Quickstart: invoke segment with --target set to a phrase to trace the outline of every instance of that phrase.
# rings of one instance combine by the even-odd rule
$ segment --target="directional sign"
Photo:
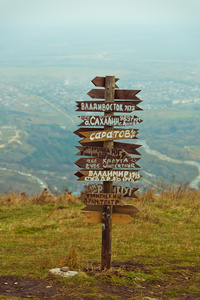
[[[106,147],[96,147],[80,146],[76,146],[77,149],[80,150],[76,155],[83,156],[89,156],[101,158],[126,158],[124,157],[130,158],[130,157],[127,152],[122,149],[110,149]]]
[[[142,102],[142,100],[135,100],[129,101],[131,100],[127,101],[117,101],[110,103],[109,102],[105,103],[104,101],[76,101],[78,109],[76,111],[95,112],[116,112],[120,113],[121,112],[126,113],[130,113],[134,111],[143,110],[137,106],[138,104]]]
[[[85,223],[102,223],[102,213],[100,212],[83,212],[84,216],[85,214],[87,218],[82,221]],[[130,223],[133,219],[130,215],[124,214],[113,213],[112,216],[112,223],[115,224],[126,224]]]
[[[100,87],[105,87],[105,77],[97,77],[99,76],[96,77],[91,81],[95,86]],[[120,78],[115,78],[115,82],[117,82],[119,79]],[[117,84],[116,86],[115,84],[115,88],[118,88]]]
[[[129,157],[121,158],[117,158],[113,157],[115,158],[81,158],[76,161],[75,164],[81,168],[88,169],[92,169],[111,168],[115,169],[126,168],[141,168],[135,163],[141,158],[133,158]]]
[[[138,172],[138,170],[133,171],[129,170],[97,170],[80,170],[74,174],[78,177],[80,178],[77,180],[84,181],[115,181],[117,182],[122,181],[126,181],[133,182],[138,180],[142,177]]]
[[[86,143],[100,141],[116,140],[123,139],[134,139],[138,138],[136,136],[138,133],[138,129],[117,129],[113,130],[110,130],[92,131],[86,131],[82,132],[81,130],[81,135],[85,137],[83,140],[79,141],[79,143]]]
[[[114,142],[114,149],[122,149],[128,153],[131,154],[137,155],[141,155],[136,149],[142,146],[142,145],[133,144],[127,143],[118,142]],[[103,142],[99,141],[101,142],[90,142],[90,147],[95,147],[95,148],[99,147],[102,148],[103,146]],[[86,147],[84,146],[88,147],[88,143],[81,143],[84,148]]]
[[[114,98],[117,99],[138,99],[137,95],[136,97],[135,95],[139,93],[142,90],[127,90],[117,89],[116,91],[115,89],[115,94]],[[105,99],[105,89],[92,89],[87,93],[91,98],[100,99]]]
[[[135,215],[136,213],[140,211],[138,208],[133,205],[127,205],[119,206],[114,205],[113,208],[113,213],[123,214],[127,214],[131,216]],[[90,211],[103,212],[103,207],[100,205],[95,206],[93,205],[87,205],[80,211]]]
[[[80,127],[80,129],[79,127],[76,131],[72,132],[80,137],[84,137],[85,136],[81,133],[84,132],[91,132],[89,133],[94,132],[94,128],[86,128],[88,127],[84,128]],[[105,129],[103,128],[95,128],[95,131],[102,131]]]
[[[79,198],[84,204],[91,205],[124,205],[124,204],[121,200],[121,199],[123,196],[122,194],[110,193],[83,193]]]
[[[113,188],[113,192],[115,193],[119,193],[124,194],[124,198],[125,197],[137,198],[138,197],[134,194],[138,189],[138,188],[122,186],[115,186],[114,184]],[[91,185],[84,185],[85,191],[96,193],[102,193],[103,191],[103,184],[89,184]]]
[[[105,133],[106,131],[108,135],[108,131],[109,130],[104,130],[104,128],[100,127],[102,128],[91,128],[85,127],[87,128],[80,127],[80,129],[79,127],[76,131],[72,132],[80,137],[84,137],[86,136],[82,133],[88,132],[89,133],[85,135],[88,136],[91,134],[91,133],[104,131]],[[123,136],[123,135],[127,136],[130,134],[127,132],[133,132],[135,130],[137,133],[138,129],[124,129],[118,128],[120,129],[110,130],[109,132],[114,131],[116,132],[114,132],[109,134],[110,135],[115,135],[113,136],[117,135],[122,136],[121,138],[117,138],[120,139],[128,139],[128,137],[123,138]],[[129,131],[126,131],[127,130]]]
[[[83,116],[78,116],[84,121],[78,126],[133,126],[138,124],[142,122],[142,119],[141,119],[136,116],[125,115],[125,116]]]

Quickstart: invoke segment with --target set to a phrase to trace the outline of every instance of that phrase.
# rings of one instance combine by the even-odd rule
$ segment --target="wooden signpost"
[[[126,205],[124,201],[127,198],[136,198],[135,192],[139,189],[132,187],[113,185],[113,182],[134,182],[138,180],[142,177],[139,173],[139,167],[136,163],[139,159],[129,155],[141,155],[137,150],[141,145],[129,143],[119,142],[115,140],[137,139],[138,129],[132,128],[143,121],[139,117],[131,115],[132,112],[143,110],[138,106],[142,101],[136,96],[141,90],[125,90],[119,89],[116,83],[119,79],[112,76],[100,77],[96,76],[91,82],[97,87],[101,87],[101,89],[93,89],[88,92],[89,96],[94,99],[101,99],[103,100],[85,101],[77,101],[77,111],[84,112],[104,112],[104,116],[78,116],[82,119],[82,123],[78,126],[85,126],[78,129],[74,133],[81,137],[81,146],[76,146],[79,151],[77,155],[86,157],[80,158],[74,163],[82,169],[75,173],[79,181],[89,182],[94,181],[102,181],[104,184],[90,184],[85,187],[85,192],[81,193],[80,200],[87,206],[81,210],[86,216],[84,222],[97,223],[102,223],[102,241],[101,264],[102,270],[111,268],[111,246],[112,224],[127,224],[133,220],[132,216],[140,210],[132,205]],[[114,128],[114,126],[130,126],[131,128]],[[114,116],[114,112],[123,113],[122,116]],[[126,113],[130,115],[124,115]]]
[[[135,193],[138,189],[138,188],[122,186],[116,185],[118,186],[113,185],[113,192],[115,193],[119,193],[124,194],[124,197],[138,198],[137,197],[135,194]],[[85,187],[85,191],[89,191],[93,193],[99,193],[103,192],[103,186],[102,184],[98,184],[94,183],[96,184],[91,184],[83,186]]]
[[[117,169],[120,168],[141,168],[135,163],[141,158],[132,158],[129,156],[130,157],[120,158],[115,158],[117,157],[111,158],[81,158],[76,161],[75,164],[81,168],[88,169],[92,169],[111,168]]]
[[[82,143],[83,143],[95,141],[100,141],[111,140],[116,139],[114,140],[123,139],[129,139],[136,138],[136,136],[138,133],[138,129],[119,129],[113,130],[107,131],[109,130],[104,130],[101,128],[97,128],[95,132],[93,128],[80,128],[73,132],[76,134],[80,137],[84,137],[87,138],[79,142]]]
[[[116,181],[114,182],[125,181],[134,182],[138,180],[142,177],[138,172],[138,170],[114,170],[110,169],[112,170],[80,170],[75,173],[76,176],[80,178],[77,180],[84,181],[107,181],[111,182]]]
[[[138,99],[135,95],[139,93],[142,90],[127,90],[118,89],[114,90],[114,99]],[[87,93],[91,98],[100,99],[105,99],[106,89],[92,89]],[[106,101],[109,102],[113,102],[111,101]],[[107,99],[110,100],[112,99]]]
[[[105,77],[100,77],[97,76],[91,81],[95,86],[100,87],[105,87]],[[120,78],[115,78],[115,82],[117,82],[119,79]],[[115,83],[115,88],[119,88],[118,87]]]
[[[126,214],[112,213],[112,223],[115,224],[126,224],[130,223],[133,219],[130,215]],[[89,223],[102,223],[103,215],[103,213],[98,212],[94,211],[96,212],[82,212],[88,217],[82,222]],[[103,268],[101,269],[108,268],[106,269],[110,268],[107,261],[106,260],[107,264],[103,264]],[[110,253],[111,255],[111,252],[107,252]]]
[[[121,158],[130,157],[128,153],[123,149],[118,149],[116,148],[110,149],[106,147],[98,147],[80,146],[76,146],[77,149],[80,150],[77,154],[77,155],[82,156],[91,156],[101,158]]]
[[[114,205],[113,208],[113,213],[126,214],[132,216],[141,210],[138,209],[138,208],[132,205],[122,205],[124,206],[118,205]],[[103,212],[103,206],[101,205],[88,205],[82,209],[82,211],[93,212],[91,211]]]
[[[122,149],[127,152],[127,153],[136,155],[140,155],[140,154],[136,149],[140,147],[141,147],[141,145],[126,143],[118,142],[114,142],[114,150],[117,149]],[[89,146],[90,145],[92,147],[103,147],[103,143],[105,142],[90,142]],[[83,143],[82,141],[81,145],[84,146],[88,147],[88,143]]]
[[[111,112],[126,113],[130,113],[134,111],[137,111],[142,110],[141,108],[137,106],[140,102],[143,102],[140,100],[131,100],[127,101],[115,101],[114,103],[110,102],[98,101],[76,101],[78,109],[75,111],[90,112]]]
[[[75,132],[74,130],[74,134],[78,135],[80,137],[84,137],[83,132],[88,132],[88,134],[94,132],[94,128],[90,128],[86,127],[87,128],[78,128]],[[96,131],[102,131],[105,129],[101,127],[102,128],[95,128]]]
[[[126,116],[109,116],[105,117],[97,116],[78,116],[84,121],[78,126],[134,126],[142,122],[142,120],[136,116],[133,116],[130,115]]]
[[[122,194],[112,193],[84,193],[86,194],[82,194],[80,198],[81,200],[84,204],[95,205],[124,205],[124,204],[121,200],[123,196]]]
[[[86,131],[82,132],[81,130],[81,135],[85,137],[84,139],[79,142],[82,143],[87,143],[93,141],[103,141],[125,139],[134,139],[138,138],[135,136],[138,134],[138,130],[136,129],[120,129],[116,130],[108,130],[96,131],[92,131],[92,134],[90,131]]]

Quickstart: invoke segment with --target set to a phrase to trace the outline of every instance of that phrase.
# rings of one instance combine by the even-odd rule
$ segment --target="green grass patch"
[[[188,148],[197,153],[200,153],[200,146],[191,146]]]
[[[113,225],[112,236],[112,258],[113,264],[111,270],[101,272],[101,224],[88,224],[82,222],[84,218],[81,212],[82,204],[69,202],[69,198],[58,199],[50,198],[45,198],[45,194],[31,199],[22,196],[21,203],[14,194],[6,198],[1,198],[0,215],[1,220],[0,229],[1,265],[0,276],[23,276],[38,279],[49,280],[49,269],[66,266],[73,270],[79,271],[78,275],[70,279],[58,278],[52,279],[55,284],[58,280],[66,289],[72,289],[76,286],[77,295],[82,294],[84,298],[91,297],[95,299],[123,299],[120,290],[126,287],[127,293],[126,299],[131,299],[133,291],[135,299],[142,299],[150,296],[149,291],[153,293],[151,298],[162,299],[176,299],[181,295],[190,294],[199,295],[200,252],[199,237],[200,233],[199,220],[200,204],[198,191],[190,191],[185,188],[173,191],[163,190],[159,196],[153,191],[146,192],[130,203],[140,208],[141,212],[136,214],[132,222],[127,225]],[[48,199],[53,203],[46,203]],[[172,191],[174,196],[172,201]]]

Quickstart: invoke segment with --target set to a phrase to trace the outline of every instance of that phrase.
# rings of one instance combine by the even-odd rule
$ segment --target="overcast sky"
[[[99,24],[112,24],[119,25],[134,24],[138,23],[142,24],[169,25],[183,26],[196,25],[200,24],[200,19],[199,15],[200,11],[200,0],[115,0],[103,0],[99,1],[91,0],[0,0],[0,28],[4,30],[10,28],[48,28],[68,24],[88,24],[92,25]]]

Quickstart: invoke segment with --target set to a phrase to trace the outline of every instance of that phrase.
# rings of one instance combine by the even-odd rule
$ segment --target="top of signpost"
[[[95,86],[100,87],[105,87],[105,77],[101,77],[97,76],[91,81]],[[117,82],[119,79],[120,78],[115,78],[115,82]],[[119,88],[116,84],[115,87],[115,88]]]

